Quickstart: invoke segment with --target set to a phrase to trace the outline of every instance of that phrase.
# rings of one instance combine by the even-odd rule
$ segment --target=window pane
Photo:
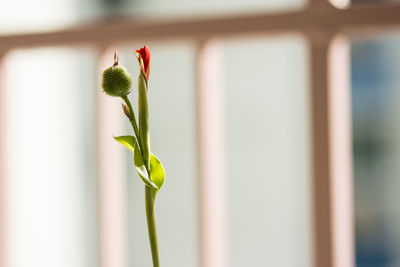
[[[400,266],[400,214],[398,189],[400,188],[400,115],[400,86],[399,70],[400,66],[400,35],[381,36],[377,39],[361,40],[355,40],[352,44],[352,97],[354,168],[355,182],[355,218],[357,267],[371,267]]]
[[[309,121],[307,75],[307,50],[305,42],[299,37],[290,37],[269,39],[265,38],[243,39],[226,42],[225,56],[227,117],[228,135],[227,141],[228,149],[229,240],[230,244],[230,267],[254,266],[305,267],[311,266],[311,234],[309,138]]]
[[[14,51],[8,55],[5,62],[7,83],[6,99],[7,107],[7,123],[2,130],[6,132],[7,142],[6,152],[9,170],[9,175],[5,177],[6,207],[6,245],[9,261],[8,267],[25,267],[30,266],[53,267],[78,267],[97,266],[96,216],[95,147],[95,85],[93,81],[95,67],[92,54],[82,51],[59,48],[45,48],[39,49]]]

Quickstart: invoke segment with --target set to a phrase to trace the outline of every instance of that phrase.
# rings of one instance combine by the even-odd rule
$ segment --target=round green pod
[[[118,97],[123,97],[128,95],[131,89],[132,85],[132,77],[126,69],[122,66],[112,66],[104,70],[102,77],[102,87],[105,93],[111,96]]]

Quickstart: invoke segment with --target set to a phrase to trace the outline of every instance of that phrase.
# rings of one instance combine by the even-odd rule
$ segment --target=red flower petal
[[[147,80],[149,79],[150,67],[150,51],[147,46],[144,46],[144,47],[138,50],[134,50],[139,54],[140,59],[139,60],[141,59],[143,63],[144,69],[145,70],[143,70],[146,76]]]

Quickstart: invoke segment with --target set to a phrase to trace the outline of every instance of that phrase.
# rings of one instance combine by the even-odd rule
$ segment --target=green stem
[[[128,97],[126,96],[122,97],[120,97],[124,100],[128,107],[131,115],[130,122],[133,128],[137,139],[137,142],[139,145],[139,147],[142,154],[143,148],[142,150],[142,145],[141,138],[139,134],[139,130],[136,119],[134,111],[131,103]]]
[[[148,231],[149,237],[152,256],[153,264],[154,267],[159,267],[160,265],[159,261],[158,246],[157,235],[155,219],[154,207],[154,203],[156,194],[157,191],[145,185],[145,200],[146,214],[148,227]]]
[[[158,244],[156,227],[154,209],[155,195],[156,197],[157,190],[151,188],[145,185],[145,202],[146,214],[148,229],[149,238],[152,256],[153,263],[153,267],[159,267],[160,265],[159,261]],[[132,105],[127,96],[122,97],[129,109],[131,115],[130,122],[134,130],[141,153],[143,153],[143,149],[141,139],[138,128],[136,119]],[[146,168],[147,173],[150,178],[150,170]]]

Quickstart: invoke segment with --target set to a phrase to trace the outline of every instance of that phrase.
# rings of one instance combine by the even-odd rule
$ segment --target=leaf
[[[134,152],[135,147],[136,145],[136,141],[135,137],[129,135],[127,136],[120,136],[114,137],[115,140],[122,144],[126,147],[133,152]]]
[[[135,137],[131,136],[117,136],[119,137],[114,137],[115,140],[122,144],[126,147],[133,152],[134,162],[135,168],[137,173],[144,183],[151,188],[156,189],[158,189],[157,185],[150,180],[147,173],[143,160],[141,153],[137,145],[137,143]]]
[[[150,165],[150,175],[151,181],[155,183],[157,185],[158,189],[160,189],[164,182],[165,178],[165,172],[161,162],[160,161],[154,154],[151,154]]]
[[[154,189],[158,189],[157,185],[155,184],[149,179],[148,174],[146,168],[144,164],[143,158],[139,149],[138,146],[135,145],[134,154],[134,163],[136,171],[139,176],[143,181],[145,184]]]

